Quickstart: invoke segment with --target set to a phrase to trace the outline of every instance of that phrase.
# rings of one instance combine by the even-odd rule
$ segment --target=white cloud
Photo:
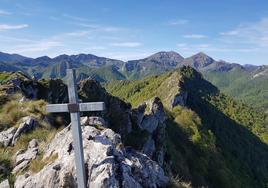
[[[268,46],[268,18],[266,17],[267,18],[262,18],[260,21],[251,23],[242,23],[232,30],[224,32],[221,32],[220,34],[224,39],[233,41],[233,43],[240,43],[244,44],[246,43],[254,45],[256,45],[259,47],[263,47],[267,48]]]
[[[77,16],[75,16],[67,14],[63,14],[62,16],[69,19],[76,21],[85,22],[89,21],[89,19]]]
[[[56,21],[60,21],[60,18],[55,16],[49,16],[48,18],[51,20]]]
[[[125,28],[113,26],[107,26],[94,24],[88,23],[75,23],[76,25],[90,29],[96,30],[98,32],[105,32],[109,33],[122,31],[127,29],[125,29]]]
[[[66,33],[67,36],[78,37],[83,37],[88,35],[89,33],[89,31],[74,31],[76,32],[72,32]]]
[[[252,47],[247,48],[243,48],[225,47],[216,46],[211,44],[194,44],[178,43],[176,46],[178,47],[180,51],[183,51],[187,53],[194,54],[194,53],[202,51],[207,52],[240,52],[244,53],[251,52],[255,52],[259,50],[260,49]]]
[[[85,50],[90,51],[96,51],[108,49],[106,47],[102,46],[91,46],[86,48],[85,49]]]
[[[130,48],[137,47],[141,46],[141,43],[137,42],[123,42],[121,43],[113,43],[109,44],[112,46],[119,47],[129,47]]]
[[[13,25],[4,24],[0,24],[0,31],[9,30],[14,30],[21,29],[29,27],[29,25],[27,24]]]
[[[123,29],[123,28],[111,26],[108,26],[104,27],[100,27],[100,29],[106,32],[117,32]]]
[[[2,10],[0,10],[0,15],[11,15],[12,13],[8,11]]]
[[[100,27],[99,25],[86,23],[74,23],[79,26],[88,28],[92,29],[96,29]]]
[[[221,31],[220,35],[227,36],[234,36],[239,34],[239,32],[235,30],[232,31],[222,32]]]
[[[197,39],[207,38],[207,36],[206,35],[198,34],[190,34],[186,35],[183,35],[184,38]]]
[[[189,23],[189,21],[185,19],[180,19],[178,20],[173,20],[168,22],[168,25],[173,26],[177,26],[184,25],[188,23]]]
[[[24,42],[28,43],[30,42],[34,42],[34,40],[25,38],[21,38],[9,36],[6,36],[0,35],[0,41],[1,43],[6,42],[10,42],[8,43],[12,42],[15,43]]]
[[[140,59],[145,58],[153,54],[153,52],[129,52],[115,53],[110,52],[101,54],[100,55],[104,57],[108,57],[114,59],[123,60],[121,61],[126,61],[136,59]]]
[[[16,53],[24,53],[28,54],[34,52],[41,52],[52,49],[52,48],[57,47],[62,47],[63,45],[62,43],[57,41],[41,40],[42,41],[38,41],[31,43],[18,45],[14,47]]]
[[[185,43],[179,43],[175,45],[178,47],[186,47],[188,45]]]

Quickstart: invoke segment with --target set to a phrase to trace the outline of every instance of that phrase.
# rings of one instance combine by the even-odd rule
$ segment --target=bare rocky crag
[[[20,136],[22,134],[32,130],[38,126],[38,122],[33,118],[29,116],[25,116],[27,117],[22,118],[22,122],[19,126],[18,128],[14,127],[12,127],[4,131],[0,132],[0,144],[4,146],[5,147],[15,145],[17,140]]]
[[[99,130],[91,126],[83,126],[82,130],[84,149],[84,155],[86,166],[87,186],[90,187],[142,187],[163,187],[168,183],[168,179],[164,174],[163,169],[154,161],[149,158],[149,157],[130,148],[125,148],[122,143],[120,135],[115,133],[110,129]],[[44,159],[57,154],[57,159],[44,167],[41,171],[36,174],[26,173],[17,177],[15,183],[15,188],[50,187],[77,187],[74,162],[74,152],[72,144],[72,137],[70,127],[70,125],[57,134],[50,144],[46,148],[44,154]]]

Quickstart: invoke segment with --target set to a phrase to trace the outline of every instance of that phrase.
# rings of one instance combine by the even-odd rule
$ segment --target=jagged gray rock
[[[97,116],[89,116],[85,117],[82,117],[81,120],[81,125],[88,125],[92,126],[99,125],[105,127],[107,127],[107,122],[104,122],[106,121],[102,118]]]
[[[38,124],[38,123],[35,119],[30,116],[25,116],[27,117],[22,118],[22,122],[19,126],[19,127],[16,131],[16,132],[13,137],[12,139],[12,143],[10,144],[15,145],[17,140],[22,133],[29,131],[35,128]]]
[[[5,131],[0,132],[0,144],[1,144],[5,147],[9,146],[11,143],[15,133],[16,133],[17,128],[13,127],[10,128]]]
[[[130,148],[124,148],[119,134],[117,134],[110,129],[99,130],[90,126],[82,126],[82,132],[84,147],[84,155],[86,164],[87,178],[88,179],[87,186],[94,187],[154,187],[162,187],[166,185],[169,179],[164,174],[163,169],[155,162],[149,158],[149,157]],[[46,165],[40,172],[33,174],[30,172],[17,177],[15,183],[15,188],[28,188],[33,187],[37,188],[42,187],[76,187],[76,179],[74,161],[74,153],[72,143],[72,135],[70,129],[70,125],[56,135],[50,144],[46,148],[44,152],[44,159],[57,154],[57,159]]]
[[[38,143],[36,139],[34,139],[30,141],[28,145],[28,149],[23,153],[23,152],[24,151],[20,150],[16,153],[14,157],[15,159],[15,167],[12,171],[13,175],[14,174],[24,169],[28,166],[31,161],[31,160],[35,159],[38,153]]]
[[[10,188],[10,185],[8,179],[5,180],[0,183],[0,188]]]
[[[141,148],[141,152],[144,153],[152,159],[158,162],[161,166],[163,165],[164,157],[164,147],[165,131],[166,123],[165,125],[166,116],[163,105],[161,101],[158,97],[156,97],[151,100],[146,102],[146,103],[141,105],[136,109],[133,110],[134,123],[135,122],[136,122],[141,130],[146,130],[148,133],[148,137],[146,141]],[[147,106],[150,109],[146,112],[145,110]]]
[[[23,118],[22,117],[22,122],[19,126],[18,128],[14,127],[12,127],[4,131],[0,132],[0,144],[1,144],[5,147],[12,145],[15,145],[17,141],[21,134],[29,131],[33,129],[38,126],[38,121],[37,121],[33,118],[31,116],[27,116]]]
[[[146,105],[148,106],[149,110],[145,115],[140,115],[144,118],[141,120],[140,127],[141,129],[145,129],[146,130],[150,133],[152,133],[155,131],[159,124],[163,124],[166,119],[166,115],[165,114],[163,105],[161,101],[158,97],[156,97],[150,101],[147,101]],[[144,104],[137,108],[143,108]],[[137,118],[140,119],[142,118]]]

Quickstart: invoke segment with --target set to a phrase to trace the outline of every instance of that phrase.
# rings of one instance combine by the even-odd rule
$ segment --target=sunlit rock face
[[[121,137],[110,129],[99,130],[91,126],[84,126],[82,129],[84,148],[84,156],[86,165],[87,187],[162,187],[166,185],[169,179],[164,174],[163,169],[154,161],[144,154],[137,152],[130,148],[125,148],[121,141]],[[76,180],[77,179],[75,170],[74,159],[74,152],[72,142],[72,136],[70,126],[68,126],[56,135],[50,144],[46,147],[43,158],[45,159],[53,155],[57,155],[57,159],[48,164],[39,172],[35,174],[29,172],[16,178],[15,186],[16,188],[39,187],[77,187]]]

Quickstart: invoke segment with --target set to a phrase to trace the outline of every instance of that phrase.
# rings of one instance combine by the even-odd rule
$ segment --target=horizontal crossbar
[[[79,109],[75,110],[78,111],[103,111],[105,109],[105,105],[104,102],[90,102],[88,103],[79,103]],[[75,105],[73,104],[50,104],[46,105],[46,111],[49,112],[53,113],[58,112],[76,112],[74,111],[70,111],[70,105]]]

